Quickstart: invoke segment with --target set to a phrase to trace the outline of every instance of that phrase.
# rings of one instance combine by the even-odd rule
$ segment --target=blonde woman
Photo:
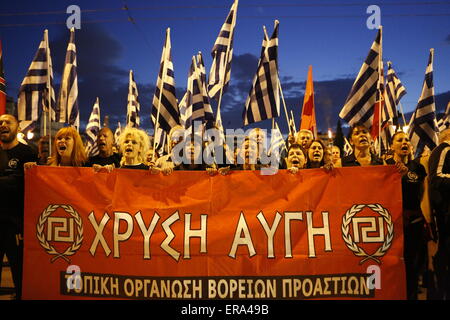
[[[143,169],[147,170],[150,168],[145,164],[146,160],[146,154],[149,148],[150,141],[149,137],[146,132],[140,129],[135,128],[131,127],[126,127],[119,137],[118,142],[120,150],[122,157],[120,163],[120,168],[135,169]]]

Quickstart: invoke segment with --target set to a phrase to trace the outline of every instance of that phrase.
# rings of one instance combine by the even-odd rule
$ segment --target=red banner
[[[145,171],[120,169],[109,173],[96,173],[90,168],[36,167],[26,172],[23,299],[81,299],[85,298],[172,299],[405,299],[405,285],[401,207],[401,178],[393,166],[340,168],[328,173],[321,169],[302,170],[294,176],[283,169],[273,176],[260,175],[259,171],[233,171],[230,175],[209,177],[205,172],[179,171],[169,176],[155,175]]]

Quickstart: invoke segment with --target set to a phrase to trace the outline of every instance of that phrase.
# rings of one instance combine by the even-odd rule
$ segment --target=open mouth
[[[107,143],[101,142],[98,144],[99,147],[103,147],[107,145],[105,144]]]
[[[409,151],[409,150],[408,146],[402,146],[401,149],[403,151]]]
[[[125,152],[129,153],[134,151],[133,150],[133,149],[129,147],[128,146],[125,150]]]
[[[9,130],[7,129],[2,129],[1,131],[0,129],[0,134],[9,134]]]

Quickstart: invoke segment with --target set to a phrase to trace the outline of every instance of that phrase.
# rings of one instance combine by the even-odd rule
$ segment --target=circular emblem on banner
[[[384,256],[391,246],[394,234],[394,229],[391,216],[388,210],[379,204],[362,204],[358,205],[354,205],[349,209],[348,209],[343,217],[341,229],[342,233],[342,237],[347,247],[358,257],[365,257],[359,262],[361,264],[370,259],[372,259],[381,265],[380,257]],[[357,245],[357,241],[354,240],[350,232],[350,225],[353,222],[353,226],[358,225],[353,220],[358,213],[362,211],[366,206],[383,218],[382,220],[387,226],[387,231],[385,236],[384,233],[384,224],[378,230],[380,233],[379,239],[383,241],[366,241],[369,242],[382,242],[381,246],[373,253],[369,254],[362,248]],[[361,219],[367,219],[362,222],[372,222],[372,220],[367,220],[373,218],[372,226],[376,226],[376,222],[375,217],[366,217]],[[353,230],[353,234],[357,233],[358,241],[359,239],[359,230]],[[374,232],[373,228],[369,231]],[[364,244],[364,235],[362,241]]]
[[[70,264],[70,260],[66,257],[74,255],[81,246],[83,239],[83,228],[81,216],[78,213],[71,205],[50,205],[40,214],[36,228],[36,235],[40,245],[45,249],[48,254],[56,256],[51,259],[52,263],[59,258],[62,258]],[[71,245],[61,252],[57,251],[49,241],[65,243],[71,243]],[[52,214],[59,208],[61,208],[70,215],[70,218],[64,217],[53,217]],[[47,227],[47,232],[43,232],[46,225]],[[67,234],[61,237],[61,233]],[[76,228],[73,226],[75,221]]]

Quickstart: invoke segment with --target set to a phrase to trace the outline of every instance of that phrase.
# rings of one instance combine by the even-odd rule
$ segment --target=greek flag
[[[161,128],[157,128],[156,133],[155,135],[154,133],[154,139],[156,139],[156,142],[155,149],[159,156],[164,156],[162,155],[166,154],[165,150],[167,138],[167,133]]]
[[[222,88],[222,94],[227,88],[230,80],[231,72],[231,63],[233,52],[233,40],[234,30],[236,23],[236,19],[238,4],[238,0],[235,0],[225,21],[221,29],[214,45],[211,51],[211,53],[213,60],[209,75],[208,90],[209,97],[218,100]]]
[[[270,39],[268,37],[264,27],[264,37],[262,45],[261,56],[258,65],[257,72],[253,80],[253,84],[250,90],[249,95],[246,101],[245,108],[243,113],[244,125],[280,116],[280,110],[279,81],[278,74],[277,53],[278,47],[278,29],[279,23],[276,19],[273,33]]]
[[[116,144],[117,144],[119,136],[121,135],[122,131],[121,125],[119,121],[118,124],[118,125],[114,133],[114,139]]]
[[[71,126],[76,127],[79,131],[80,121],[78,99],[77,63],[76,56],[75,33],[75,28],[71,28],[70,33],[70,37],[66,53],[65,63],[58,99],[57,108],[56,121],[63,123],[67,123]]]
[[[51,56],[48,41],[48,31],[44,30],[44,39],[40,43],[39,47],[25,77],[22,82],[19,92],[17,105],[18,111],[18,120],[20,121],[24,120],[36,122],[40,118],[42,111],[46,112],[50,111],[51,120],[55,121],[56,115],[55,108],[56,110],[55,93],[53,83],[53,76]]]
[[[344,156],[346,156],[350,155],[353,151],[353,149],[351,145],[346,137],[344,137],[345,142],[344,145]]]
[[[86,127],[86,134],[87,144],[85,150],[88,157],[94,156],[98,154],[99,152],[97,144],[97,137],[100,130],[100,113],[99,98],[97,97],[91,113],[89,119],[89,121]]]
[[[204,124],[208,122],[208,128],[212,128],[214,120],[214,118],[211,106],[209,102],[209,98],[206,91],[206,88],[203,59],[200,53],[197,58],[193,55],[188,77],[186,103],[186,111],[184,115],[185,119],[185,128],[187,134],[196,133],[200,134],[203,132]],[[195,122],[198,122],[198,128]],[[194,132],[193,130],[199,130]]]
[[[409,138],[416,151],[415,156],[419,157],[427,146],[431,151],[438,143],[438,126],[436,118],[435,107],[434,87],[433,80],[433,65],[434,49],[430,49],[430,53],[421,95],[418,102],[416,109],[411,118],[409,128]]]
[[[127,116],[127,126],[139,128],[140,122],[140,115],[139,117],[140,109],[140,104],[138,98],[138,92],[137,85],[134,79],[133,72],[134,71],[130,70],[129,75],[129,89],[128,93]]]
[[[156,126],[161,127],[168,134],[173,126],[180,124],[180,116],[176,96],[174,73],[174,71],[171,54],[170,27],[166,31],[166,37],[162,52],[159,72],[152,105],[152,111],[151,115],[152,121]]]
[[[279,163],[282,154],[287,152],[287,148],[282,134],[276,121],[274,121],[272,125],[271,140],[269,149],[268,154],[270,155],[275,154]]]
[[[438,125],[439,131],[440,132],[446,129],[450,128],[450,100],[446,108],[446,110],[442,118],[438,121]]]
[[[373,43],[368,55],[361,68],[357,77],[356,78],[349,95],[339,115],[339,117],[343,119],[351,125],[352,125],[358,122],[362,123],[368,128],[372,127],[374,111],[374,106],[377,100],[377,91],[380,78],[380,69],[382,34],[381,28],[379,29],[375,40]]]
[[[392,62],[388,61],[387,63],[388,67],[387,79],[385,89],[385,104],[384,113],[387,119],[394,119],[398,118],[397,107],[401,98],[406,94],[406,90],[392,67]]]

